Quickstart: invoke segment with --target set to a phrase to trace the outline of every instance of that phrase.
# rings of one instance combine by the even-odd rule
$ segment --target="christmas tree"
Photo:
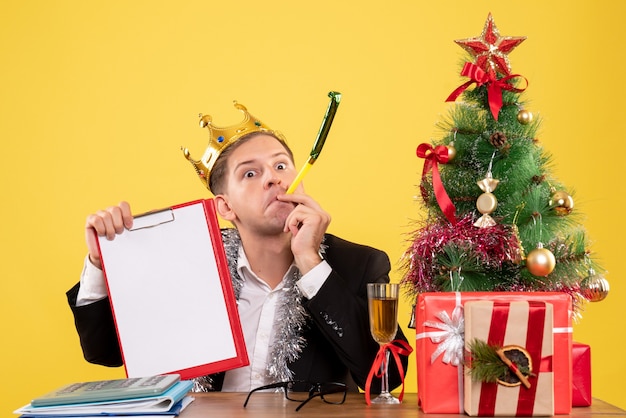
[[[508,56],[526,37],[501,37],[490,13],[480,36],[454,41],[470,54],[470,60],[464,63],[461,73],[465,82],[449,95],[447,101],[454,102],[447,116],[437,124],[443,133],[440,139],[419,145],[417,155],[425,161],[419,190],[426,214],[411,235],[409,247],[405,255],[406,273],[402,280],[403,288],[412,296],[422,292],[455,291],[562,291],[572,295],[577,309],[586,301],[600,301],[608,294],[608,283],[603,276],[603,270],[589,248],[589,241],[575,207],[572,193],[551,174],[552,156],[540,146],[537,135],[541,121],[525,108],[524,97],[529,83],[524,76],[512,73]]]

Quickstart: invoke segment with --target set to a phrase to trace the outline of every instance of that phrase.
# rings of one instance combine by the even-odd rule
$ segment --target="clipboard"
[[[180,374],[181,379],[189,379],[248,365],[248,357],[213,199],[189,202],[134,217],[133,229],[125,230],[112,241],[98,237],[98,243],[112,310],[127,377],[137,377],[173,373]]]

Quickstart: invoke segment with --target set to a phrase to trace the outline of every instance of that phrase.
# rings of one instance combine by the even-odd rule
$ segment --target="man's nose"
[[[282,181],[283,180],[274,173],[269,173],[266,179],[265,184],[265,188],[269,188],[276,185],[280,185]]]

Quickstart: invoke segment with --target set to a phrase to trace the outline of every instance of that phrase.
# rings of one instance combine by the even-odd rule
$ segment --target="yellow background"
[[[484,1],[276,1],[49,1],[5,0],[0,7],[0,161],[2,240],[0,271],[1,363],[0,399],[3,417],[35,396],[71,381],[123,377],[123,370],[90,365],[83,360],[64,293],[78,280],[85,252],[83,228],[86,214],[127,198],[137,213],[208,196],[178,148],[184,144],[198,158],[204,150],[207,134],[197,126],[199,112],[212,114],[220,124],[235,123],[241,115],[231,107],[234,99],[287,136],[300,164],[306,160],[328,102],[327,91],[340,90],[344,96],[323,154],[305,179],[306,188],[333,216],[330,232],[386,250],[394,264],[393,281],[401,279],[400,260],[420,207],[414,201],[423,163],[414,156],[417,144],[441,136],[434,125],[449,109],[444,98],[463,81],[458,75],[464,52],[452,40],[480,35],[490,10],[502,35],[529,37],[510,56],[513,70],[530,81],[525,97],[530,100],[529,110],[544,119],[540,135],[544,147],[554,155],[554,174],[570,188],[596,252],[610,273],[611,293],[604,302],[587,305],[582,321],[575,325],[574,340],[592,345],[593,395],[625,408],[622,386],[626,375],[624,313],[619,306],[626,301],[622,237],[624,200],[624,81],[625,5],[614,1],[528,0],[524,2]],[[415,356],[411,359],[406,390],[416,392]],[[400,317],[403,328],[408,322],[410,301],[405,301]]]

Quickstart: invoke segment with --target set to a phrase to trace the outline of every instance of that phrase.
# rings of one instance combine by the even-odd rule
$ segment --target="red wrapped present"
[[[462,367],[464,340],[463,304],[468,301],[481,300],[505,301],[524,300],[532,300],[548,302],[553,305],[554,327],[554,353],[553,364],[555,388],[555,414],[570,414],[572,405],[572,374],[571,365],[572,329],[572,297],[562,292],[435,292],[419,294],[415,311],[416,337],[416,351],[419,402],[421,409],[426,413],[445,413],[458,414],[464,412],[463,387],[463,372]]]
[[[592,402],[591,379],[591,353],[590,346],[580,343],[574,342],[572,349],[572,368],[573,372],[572,379],[572,405],[575,407],[579,407],[590,406]]]
[[[468,353],[466,360],[464,383],[464,398],[465,412],[471,416],[554,416],[554,388],[552,367],[553,351],[553,304],[537,301],[474,301],[466,303],[464,307],[465,331],[465,348]]]

